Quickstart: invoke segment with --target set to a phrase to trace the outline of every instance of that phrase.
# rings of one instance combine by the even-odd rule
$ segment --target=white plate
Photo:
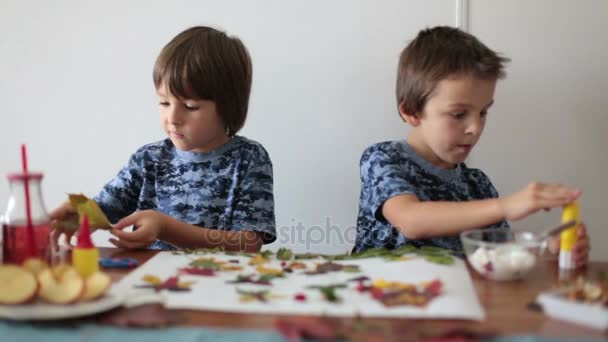
[[[0,318],[12,320],[55,320],[80,317],[94,314],[104,312],[119,306],[123,303],[124,298],[115,291],[110,290],[105,296],[94,301],[65,305],[58,305],[48,304],[41,302],[37,302],[25,305],[0,305]]]
[[[538,296],[537,301],[543,308],[545,314],[555,319],[569,321],[596,329],[603,330],[608,330],[608,310],[600,305],[587,304],[565,299],[560,295],[564,290],[555,290],[553,291],[543,292]]]

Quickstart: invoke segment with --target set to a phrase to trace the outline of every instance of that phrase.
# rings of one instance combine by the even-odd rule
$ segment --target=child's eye
[[[159,106],[166,107],[170,106],[169,105],[169,103],[164,101],[160,101],[162,102],[159,102]]]
[[[454,113],[453,112],[452,117],[456,119],[460,119],[464,118],[466,113],[464,112],[460,112],[458,113]]]
[[[184,104],[184,107],[189,111],[195,111],[199,109],[200,108],[192,105]]]
[[[488,113],[488,111],[482,111],[480,114],[481,117],[483,118],[487,117]]]

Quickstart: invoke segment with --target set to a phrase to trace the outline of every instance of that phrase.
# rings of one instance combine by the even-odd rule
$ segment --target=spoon
[[[546,230],[536,236],[531,232],[518,232],[516,239],[521,242],[536,243],[543,243],[547,240],[559,234],[565,230],[577,224],[576,220],[572,220],[559,224],[561,225]]]
[[[564,223],[563,223],[556,227],[549,229],[545,231],[539,235],[539,240],[544,240],[550,238],[559,234],[565,230],[568,229],[577,224],[576,220],[570,220]]]

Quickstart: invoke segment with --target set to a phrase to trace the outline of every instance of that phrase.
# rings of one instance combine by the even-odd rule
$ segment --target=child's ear
[[[420,118],[415,114],[407,113],[405,109],[405,105],[403,102],[399,104],[399,112],[401,117],[409,124],[414,127],[418,126],[420,123]]]

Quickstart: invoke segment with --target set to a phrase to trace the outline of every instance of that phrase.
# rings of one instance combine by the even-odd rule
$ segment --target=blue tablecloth
[[[90,324],[72,327],[66,326],[56,326],[44,324],[17,323],[0,321],[0,342],[11,342],[15,341],[24,342],[28,341],[39,342],[80,342],[117,341],[168,342],[174,342],[183,341],[187,342],[212,341],[224,342],[231,341],[240,342],[275,341],[279,342],[285,340],[278,332],[265,330],[244,330],[201,328],[164,328],[154,329],[132,328],[119,328]],[[603,339],[567,338],[554,339],[530,336],[514,336],[490,339],[491,342],[553,342],[570,341],[593,342],[607,341]]]

